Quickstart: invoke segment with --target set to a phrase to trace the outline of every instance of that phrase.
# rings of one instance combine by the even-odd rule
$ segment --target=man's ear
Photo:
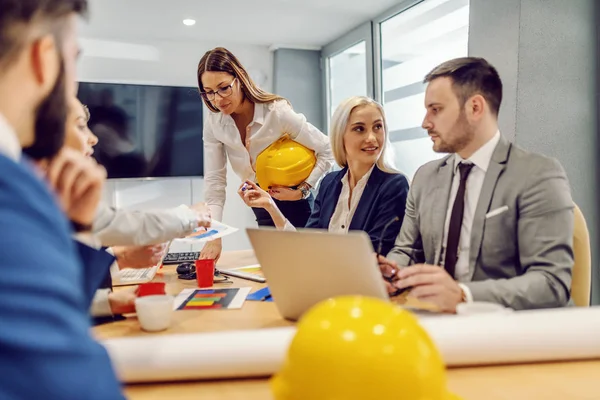
[[[486,104],[485,98],[481,94],[476,94],[467,100],[466,104],[465,104],[467,115],[469,115],[472,119],[476,120],[480,120],[483,116],[485,110]]]
[[[31,51],[31,64],[34,77],[38,85],[40,85],[45,95],[50,92],[54,86],[60,70],[59,48],[58,47],[56,41],[52,35],[46,35],[32,43],[30,51]]]

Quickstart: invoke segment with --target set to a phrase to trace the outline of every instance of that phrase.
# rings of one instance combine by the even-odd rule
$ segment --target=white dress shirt
[[[455,273],[454,277],[457,281],[462,282],[467,281],[469,274],[469,258],[471,231],[475,212],[487,170],[494,151],[500,139],[500,133],[498,130],[495,135],[485,144],[481,147],[466,160],[462,159],[458,154],[454,154],[454,177],[452,183],[445,222],[444,229],[442,256],[444,261],[450,220],[452,210],[460,182],[460,174],[458,170],[458,165],[462,162],[472,163],[474,166],[471,170],[466,182],[466,186],[464,208],[459,245],[458,257],[455,268]],[[466,286],[460,285],[466,295],[468,302],[472,301],[472,297],[470,292]]]
[[[342,189],[335,209],[329,224],[328,231],[332,233],[347,233],[352,220],[365,188],[373,170],[374,166],[357,182],[351,194],[350,185],[350,171],[348,170],[342,179]]]
[[[186,205],[181,205],[175,208],[150,210],[127,210],[112,208],[101,202],[98,208],[96,216],[93,222],[93,232],[103,246],[144,246],[168,242],[175,238],[181,238],[193,232],[200,222],[210,220],[208,214],[202,215]]]
[[[2,114],[0,112],[0,153],[13,160],[16,162],[19,162],[21,155],[21,146],[15,131]]]
[[[317,162],[306,182],[314,188],[322,176],[328,171],[333,164],[333,156],[331,151],[328,137],[321,132],[307,121],[304,115],[296,113],[286,101],[281,100],[265,104],[256,103],[252,122],[247,127],[245,144],[242,141],[239,132],[232,117],[221,113],[211,113],[206,120],[203,132],[205,165],[204,177],[205,185],[205,199],[211,210],[212,218],[221,222],[226,193],[226,163],[228,158],[234,171],[242,181],[249,180],[255,181],[255,164],[257,156],[264,150],[283,135],[288,134],[291,139],[315,151]]]
[[[357,182],[357,183],[351,194],[350,192],[349,169],[342,179],[342,188],[328,227],[328,232],[335,233],[348,233],[350,225],[371,174],[375,165]],[[286,218],[286,221],[283,230],[288,231],[295,231],[296,229]]]

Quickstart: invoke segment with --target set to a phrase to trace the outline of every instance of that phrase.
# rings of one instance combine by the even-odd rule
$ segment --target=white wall
[[[272,90],[273,65],[273,56],[267,47],[218,43],[196,42],[168,42],[162,41],[127,43],[89,38],[83,38],[81,42],[83,53],[79,65],[79,81],[183,86],[197,86],[196,72],[198,61],[206,51],[218,46],[225,46],[236,55],[249,71],[258,84],[268,91]],[[148,180],[110,180],[107,186],[105,196],[107,202],[119,208],[142,209],[170,207],[202,201],[204,197],[203,188],[204,180],[200,178],[167,178]],[[236,191],[240,180],[229,167],[227,198],[223,222],[240,229],[240,231],[224,239],[224,250],[234,250],[251,248],[244,229],[255,225],[254,214],[238,197]],[[186,251],[192,249],[189,245],[172,245],[172,251]],[[209,111],[205,108],[205,115]]]
[[[321,67],[321,51],[280,48],[274,51],[274,73],[273,80],[275,93],[289,99],[295,111],[303,114],[309,122],[323,132],[327,133],[323,117],[324,113],[323,98],[323,87]]]

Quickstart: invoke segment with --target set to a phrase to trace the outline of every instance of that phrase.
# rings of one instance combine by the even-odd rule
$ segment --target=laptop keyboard
[[[186,262],[193,262],[197,260],[201,252],[179,252],[177,253],[170,253],[163,259],[163,264],[178,264]]]
[[[132,281],[151,280],[154,276],[158,268],[155,266],[148,268],[143,268],[139,269],[127,268],[120,271],[119,276],[119,280],[122,282]]]

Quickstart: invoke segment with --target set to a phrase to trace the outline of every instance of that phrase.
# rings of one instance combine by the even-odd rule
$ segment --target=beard
[[[451,129],[446,135],[447,139],[442,139],[442,137],[438,136],[439,144],[434,143],[433,150],[438,153],[457,153],[465,148],[473,139],[475,134],[474,129],[469,123],[466,117],[464,110],[461,110],[459,117]],[[434,132],[429,133],[439,135],[438,133]]]
[[[23,149],[23,153],[35,160],[50,159],[54,157],[64,145],[67,114],[67,98],[66,94],[64,65],[61,62],[61,67],[54,86],[48,96],[41,102],[36,111],[35,131],[34,142],[29,146]]]

